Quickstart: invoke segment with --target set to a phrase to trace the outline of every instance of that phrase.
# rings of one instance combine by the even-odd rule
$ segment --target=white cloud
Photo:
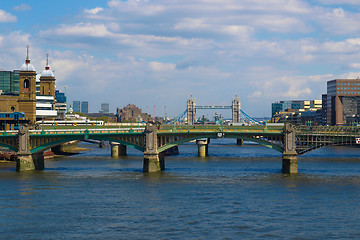
[[[360,69],[360,63],[352,63],[350,64],[349,65],[350,68],[355,68]]]
[[[360,2],[357,0],[318,0],[323,4],[330,4],[328,5],[335,4],[337,5],[342,4],[347,4],[356,5],[360,5]]]
[[[21,4],[19,5],[14,7],[13,9],[16,11],[27,11],[32,10],[32,7],[30,5],[26,4]]]
[[[360,34],[360,27],[358,23],[360,20],[360,15],[358,12],[354,12],[346,11],[342,8],[334,8],[336,9],[328,8],[330,9],[322,8],[317,8],[314,13],[314,19],[316,24],[321,24],[319,25],[323,27],[320,29],[330,35],[334,35],[351,34],[352,37],[355,33]]]
[[[83,11],[87,14],[95,15],[101,11],[104,10],[104,9],[100,7],[95,7],[97,8],[90,9],[86,9]]]
[[[338,79],[356,79],[360,78],[360,72],[348,72],[350,73],[346,73],[339,75],[340,76],[336,78]]]
[[[123,12],[129,12],[133,13],[135,12],[142,15],[149,16],[158,14],[165,11],[167,9],[166,4],[161,4],[155,5],[157,4],[144,0],[146,1],[136,0],[129,0],[125,2],[116,0],[112,0],[108,2],[108,6],[111,8],[115,8]]]
[[[63,25],[58,28],[52,30],[48,30],[40,32],[40,35],[44,36],[49,35],[53,35],[53,34],[57,35],[78,36],[101,37],[107,37],[112,35],[108,30],[105,25],[101,24],[79,23],[80,24],[72,25]]]
[[[16,16],[12,15],[13,14],[8,13],[3,10],[0,9],[0,22],[16,22],[17,20]]]
[[[157,72],[164,71],[174,70],[176,66],[176,64],[169,63],[153,62],[149,62],[149,65],[152,70]]]
[[[351,39],[347,39],[343,41],[333,42],[325,42],[322,46],[323,50],[330,52],[339,53],[345,53],[349,52],[360,51],[360,38],[353,38]]]

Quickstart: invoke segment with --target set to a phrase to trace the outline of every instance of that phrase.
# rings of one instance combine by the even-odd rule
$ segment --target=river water
[[[211,239],[360,239],[360,148],[350,147],[328,147],[311,152],[299,158],[299,174],[289,176],[281,173],[281,155],[275,151],[255,144],[247,143],[243,146],[236,146],[233,139],[213,140],[209,148],[209,157],[202,159],[197,157],[197,148],[195,144],[179,145],[180,155],[176,156],[166,157],[166,172],[151,174],[142,174],[142,153],[128,147],[128,157],[110,158],[110,149],[100,149],[96,145],[80,144],[92,150],[73,156],[56,158],[45,162],[46,170],[31,172],[16,172],[14,164],[0,164],[0,239]]]

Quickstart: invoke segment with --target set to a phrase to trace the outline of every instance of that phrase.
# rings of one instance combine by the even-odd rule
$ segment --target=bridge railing
[[[1,131],[0,132],[0,136],[3,135],[4,136],[13,135],[17,135],[18,134],[18,130],[5,130],[7,131],[3,130]]]
[[[116,128],[111,128],[107,129],[59,129],[39,130],[31,130],[29,131],[30,135],[34,135],[59,134],[86,134],[84,133],[91,134],[112,133],[135,133],[144,132],[144,128],[120,128],[122,129]]]
[[[187,125],[185,126],[180,126],[161,128],[163,129],[158,130],[159,133],[163,133],[174,132],[183,133],[187,132],[189,133],[194,132],[192,133],[205,132],[230,132],[237,133],[246,132],[253,133],[257,132],[278,133],[282,133],[283,129],[278,127],[274,127],[254,126],[237,126],[217,125],[213,126],[199,125]]]
[[[347,136],[359,136],[360,132],[360,128],[359,127],[351,126],[296,126],[296,133],[297,135],[310,134],[322,135],[326,135],[331,136],[329,135],[342,136],[340,135]]]

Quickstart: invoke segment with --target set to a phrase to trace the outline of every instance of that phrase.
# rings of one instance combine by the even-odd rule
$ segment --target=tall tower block
[[[241,105],[240,98],[239,98],[236,96],[232,101],[232,122],[235,123],[240,123],[240,119]]]
[[[19,72],[20,77],[19,86],[19,100],[18,98],[19,110],[20,112],[24,112],[26,117],[29,119],[31,124],[35,124],[36,120],[36,71],[34,67],[30,62],[29,53],[29,46],[27,46],[27,56],[25,62],[21,67],[20,74]]]
[[[48,61],[48,53],[47,55],[46,66],[44,71],[41,73],[40,80],[40,95],[45,96],[53,96],[55,100],[55,79],[54,74],[50,69]]]
[[[189,125],[193,125],[195,123],[196,119],[196,111],[195,106],[196,108],[196,103],[195,99],[191,95],[189,99],[187,101],[187,122]]]

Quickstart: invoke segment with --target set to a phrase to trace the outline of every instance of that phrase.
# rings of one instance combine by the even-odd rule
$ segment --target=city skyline
[[[41,0],[32,2],[15,0],[2,2],[0,9],[0,69],[11,71],[20,68],[26,56],[26,45],[30,45],[30,58],[38,73],[45,68],[46,53],[49,53],[51,69],[55,71],[57,89],[63,91],[66,86],[68,104],[79,99],[89,99],[89,112],[97,112],[101,103],[108,102],[111,107],[110,112],[115,112],[115,108],[133,104],[145,110],[155,105],[157,115],[162,115],[165,104],[168,117],[179,114],[186,109],[186,101],[192,93],[199,105],[229,105],[236,95],[240,96],[242,109],[253,117],[271,116],[271,102],[290,99],[321,99],[321,94],[326,93],[326,81],[339,78],[356,78],[360,76],[360,28],[358,24],[360,3],[353,0],[340,0],[300,1],[296,0],[242,1],[225,0],[221,1],[149,1],[145,0],[117,1],[105,1],[87,0],[51,2]]]

